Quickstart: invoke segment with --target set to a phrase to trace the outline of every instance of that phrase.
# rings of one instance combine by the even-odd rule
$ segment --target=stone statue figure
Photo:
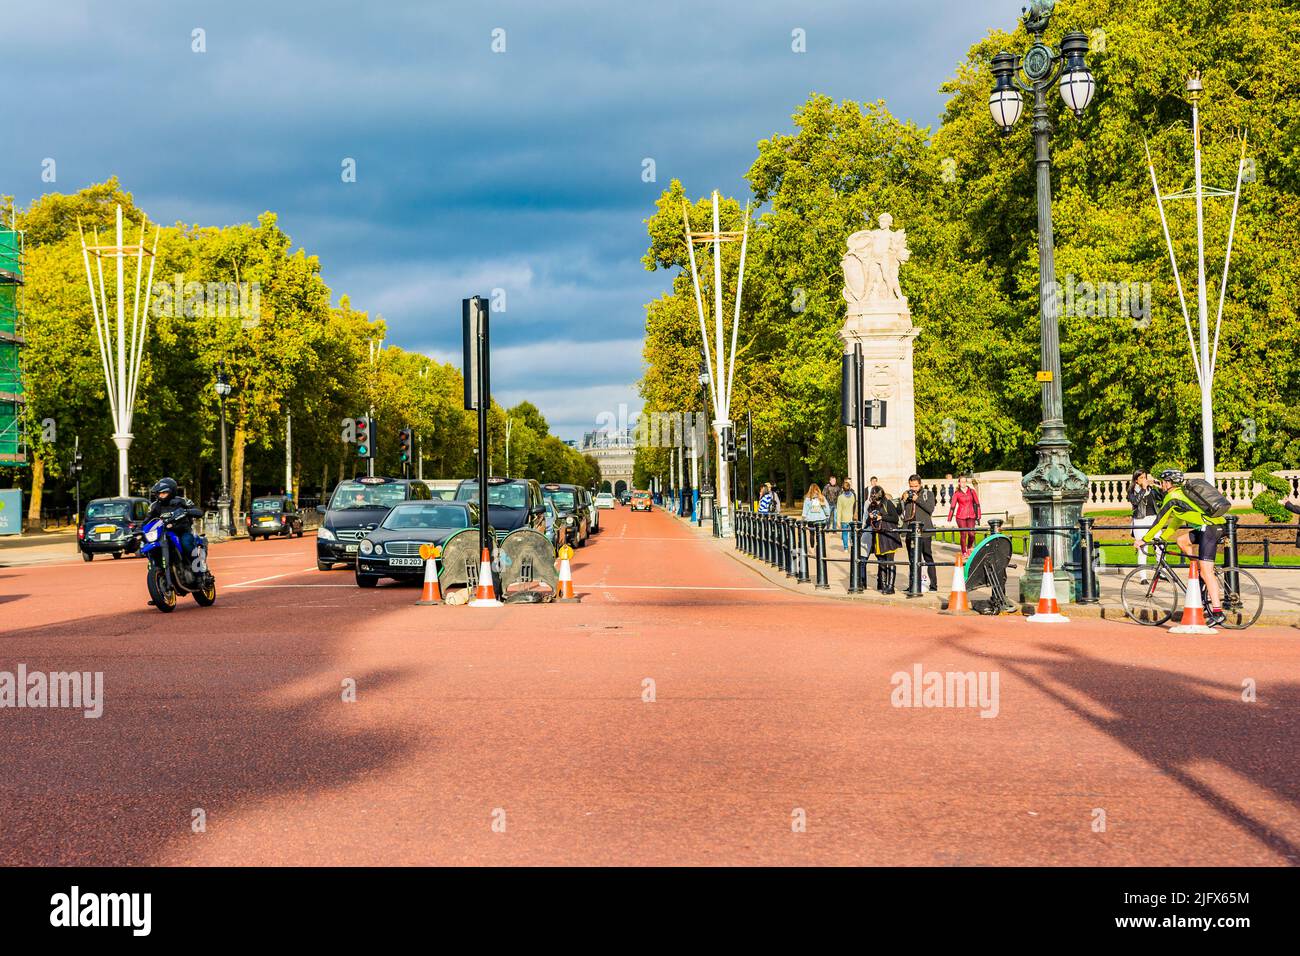
[[[847,250],[842,260],[845,279],[843,295],[853,312],[853,306],[863,306],[874,303],[905,302],[899,283],[899,265],[910,258],[905,230],[892,230],[893,217],[886,212],[878,218],[879,228],[859,231],[847,238]]]

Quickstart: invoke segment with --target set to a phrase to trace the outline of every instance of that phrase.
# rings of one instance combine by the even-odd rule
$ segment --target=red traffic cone
[[[1069,618],[1060,613],[1060,608],[1056,595],[1055,582],[1050,555],[1045,560],[1044,570],[1040,586],[1040,595],[1036,611],[1026,619],[1030,622],[1039,623],[1068,623]]]
[[[496,598],[489,549],[485,547],[482,550],[480,568],[474,597],[467,606],[474,607],[499,607],[504,605]]]
[[[570,563],[570,558],[573,553],[573,549],[566,545],[560,549],[559,554],[560,562],[558,587],[559,585],[558,602],[563,603],[575,603],[579,601],[574,591]]]
[[[970,603],[965,580],[962,561],[960,555],[955,559],[953,580],[947,607],[939,613],[943,614],[970,614],[975,613]]]
[[[1215,630],[1207,625],[1201,591],[1200,580],[1199,561],[1192,559],[1190,563],[1190,575],[1181,622],[1170,629],[1170,633],[1185,634],[1216,634]]]
[[[443,604],[437,567],[437,559],[440,549],[430,545],[422,545],[420,551],[425,558],[424,575],[421,597],[415,604],[422,606]]]

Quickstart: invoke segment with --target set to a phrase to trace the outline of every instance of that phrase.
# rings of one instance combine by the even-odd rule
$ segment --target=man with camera
[[[908,480],[908,489],[901,500],[902,510],[902,527],[907,533],[907,545],[910,553],[915,544],[912,539],[913,523],[919,524],[919,549],[921,561],[928,572],[929,587],[931,591],[938,591],[937,572],[932,552],[932,540],[934,531],[933,512],[936,506],[936,500],[933,492],[923,487],[919,475],[913,474]],[[907,591],[912,594],[917,581],[909,580]],[[912,565],[909,559],[909,572]]]

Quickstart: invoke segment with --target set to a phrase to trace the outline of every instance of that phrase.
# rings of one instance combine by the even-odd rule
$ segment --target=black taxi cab
[[[580,547],[585,545],[591,532],[590,515],[584,495],[585,489],[572,484],[546,483],[541,486],[544,498],[551,503],[556,512],[555,525],[557,532],[556,536],[560,543]]]
[[[303,524],[302,517],[292,497],[285,495],[258,496],[251,503],[246,519],[246,529],[250,541],[254,541],[259,537],[269,538],[273,536],[303,537]]]
[[[317,532],[317,568],[323,571],[330,570],[336,563],[355,567],[361,539],[378,527],[391,507],[403,501],[428,501],[433,497],[427,485],[418,479],[405,479],[374,476],[362,476],[340,482],[335,488],[328,505],[319,507],[323,517]]]
[[[84,514],[77,527],[78,549],[84,561],[91,562],[96,554],[110,554],[115,558],[121,558],[124,553],[134,553],[140,544],[135,532],[145,521],[149,508],[149,501],[142,497],[114,497],[93,499],[86,505]]]
[[[400,502],[390,509],[377,528],[371,531],[360,541],[355,572],[356,583],[361,587],[374,587],[382,577],[397,580],[415,580],[423,577],[425,561],[420,555],[422,544],[442,546],[453,536],[468,529],[478,529],[479,515],[477,505],[469,502],[446,501],[435,496],[431,501],[417,500]]]
[[[544,536],[547,534],[545,501],[540,484],[535,479],[514,479],[490,476],[487,489],[488,523],[494,528],[496,540],[500,541],[512,531],[526,527],[532,528]],[[461,482],[456,493],[456,501],[479,502],[478,480],[468,479]]]

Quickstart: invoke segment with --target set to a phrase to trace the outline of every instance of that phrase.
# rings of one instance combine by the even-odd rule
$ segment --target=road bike
[[[1146,626],[1160,626],[1173,619],[1183,607],[1187,585],[1167,560],[1168,544],[1156,541],[1156,562],[1153,568],[1140,567],[1130,571],[1121,585],[1121,599],[1126,615],[1136,623]],[[1225,620],[1222,626],[1231,629],[1244,629],[1256,622],[1263,610],[1263,594],[1257,579],[1250,573],[1239,568],[1215,567],[1215,576],[1219,586]],[[1200,581],[1203,605],[1208,613],[1210,604],[1204,581]]]

